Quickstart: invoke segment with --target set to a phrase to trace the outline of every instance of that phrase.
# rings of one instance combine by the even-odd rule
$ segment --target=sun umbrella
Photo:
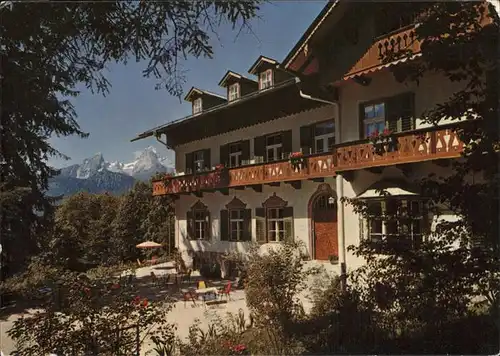
[[[162,246],[161,244],[151,241],[146,241],[141,243],[135,246],[138,248],[157,248]]]

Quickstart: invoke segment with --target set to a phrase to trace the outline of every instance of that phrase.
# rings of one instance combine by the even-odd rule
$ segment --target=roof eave
[[[283,68],[287,68],[309,40],[316,32],[324,20],[331,12],[339,2],[341,0],[329,0],[329,1],[314,20],[304,33],[296,44],[284,59],[282,63]]]
[[[260,64],[261,63],[264,61],[272,65],[279,65],[279,63],[277,60],[267,57],[261,55],[252,65],[248,71],[249,74],[255,75],[257,74],[256,69]]]

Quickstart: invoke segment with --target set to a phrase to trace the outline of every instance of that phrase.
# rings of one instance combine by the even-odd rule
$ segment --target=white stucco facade
[[[364,262],[346,250],[348,246],[360,244],[360,217],[354,213],[353,208],[340,202],[341,197],[354,198],[377,181],[395,178],[409,182],[425,177],[430,173],[438,171],[445,175],[449,168],[444,168],[429,162],[413,164],[412,174],[406,176],[397,167],[385,167],[381,173],[372,173],[366,170],[357,170],[353,179],[349,181],[339,176],[324,177],[324,183],[302,180],[301,190],[283,182],[278,186],[262,185],[262,192],[256,192],[248,186],[242,190],[229,189],[229,195],[224,195],[220,192],[205,192],[199,197],[192,195],[181,195],[176,202],[176,245],[184,254],[186,261],[190,262],[190,252],[204,252],[223,253],[232,251],[245,252],[249,246],[249,242],[238,242],[220,241],[220,211],[236,196],[252,211],[251,233],[254,243],[256,231],[255,209],[260,208],[265,200],[274,194],[288,202],[288,206],[293,206],[293,235],[295,240],[304,242],[309,256],[314,257],[311,233],[311,219],[309,208],[311,198],[321,184],[328,184],[337,202],[337,230],[339,263],[329,267],[339,274],[341,262],[345,262],[348,271],[361,266]],[[250,157],[254,156],[254,137],[285,130],[292,130],[292,143],[293,151],[300,151],[300,127],[332,119],[335,123],[336,144],[360,140],[359,108],[361,103],[385,98],[408,92],[414,92],[415,129],[430,127],[422,122],[423,113],[438,104],[447,101],[452,94],[460,89],[460,85],[451,82],[442,75],[430,74],[423,77],[419,84],[397,82],[389,70],[385,69],[371,74],[371,83],[367,86],[360,85],[351,80],[344,83],[339,87],[339,105],[329,105],[282,118],[181,145],[176,148],[176,172],[185,172],[185,153],[209,148],[212,166],[220,163],[219,150],[221,145],[241,140],[250,140]],[[208,207],[210,214],[210,240],[189,240],[187,229],[187,213],[198,200]],[[440,124],[450,124],[449,120],[444,119]]]

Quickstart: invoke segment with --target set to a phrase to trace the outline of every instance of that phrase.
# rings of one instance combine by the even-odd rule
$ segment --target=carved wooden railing
[[[420,42],[416,40],[415,31],[413,25],[411,27],[379,38],[356,63],[348,72],[344,77],[351,77],[357,74],[360,74],[371,69],[375,69],[381,65],[385,64],[384,59],[388,55],[392,53],[396,54],[410,49],[414,55],[420,52]]]
[[[313,155],[304,158],[304,163],[297,166],[291,165],[289,161],[281,161],[240,167],[218,171],[206,172],[193,175],[180,176],[171,178],[164,182],[160,181],[153,182],[153,195],[174,194],[214,190],[232,187],[245,186],[326,177],[335,175],[337,171],[344,171],[416,162],[439,159],[459,157],[464,145],[451,128],[442,128],[431,128],[395,135],[392,142],[384,144],[379,152],[374,151],[374,145],[366,140],[337,145],[331,154]]]
[[[377,153],[374,150],[373,144],[365,141],[361,143],[355,143],[336,148],[334,153],[336,156],[336,170],[341,171],[380,166],[384,166],[438,159],[458,157],[463,149],[463,144],[454,132],[449,128],[444,128],[437,129],[433,128],[400,135],[394,137],[395,142],[384,144],[381,148],[381,152]]]
[[[231,187],[243,186],[286,181],[292,181],[320,177],[331,176],[335,174],[335,169],[333,160],[334,156],[329,154],[304,157],[304,163],[293,167],[289,160],[241,167],[218,171],[200,173],[195,175],[190,175],[174,177],[167,180],[153,182],[153,195],[174,194],[194,192],[198,191],[219,189]]]

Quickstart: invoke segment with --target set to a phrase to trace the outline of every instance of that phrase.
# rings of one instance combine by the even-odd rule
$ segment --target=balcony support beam
[[[262,193],[262,185],[260,184],[256,185],[252,185],[250,186],[255,192]]]
[[[267,185],[275,187],[279,187],[281,182],[269,182],[271,183],[267,183]]]
[[[290,185],[295,189],[297,190],[301,189],[301,182],[300,180],[298,181],[287,181],[286,183]]]
[[[324,178],[313,178],[308,180],[318,183],[322,183],[324,182]]]

